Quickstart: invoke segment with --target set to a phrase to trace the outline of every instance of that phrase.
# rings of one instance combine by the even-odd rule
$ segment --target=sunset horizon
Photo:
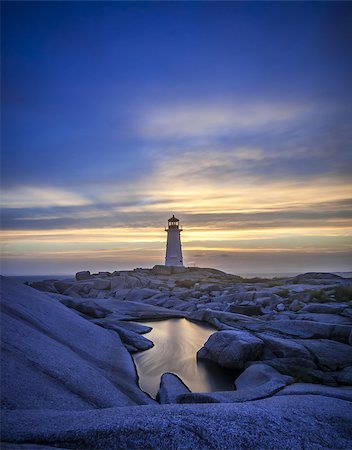
[[[68,2],[62,3],[7,2],[3,5],[2,76],[3,105],[2,198],[3,273],[7,275],[72,273],[85,268],[93,271],[150,267],[164,261],[166,236],[163,229],[170,214],[179,215],[185,230],[182,236],[185,265],[217,268],[232,273],[278,273],[310,271],[347,272],[351,267],[351,222],[350,81],[348,5],[329,3],[286,3],[264,4],[252,2],[168,3],[143,2],[123,3]]]

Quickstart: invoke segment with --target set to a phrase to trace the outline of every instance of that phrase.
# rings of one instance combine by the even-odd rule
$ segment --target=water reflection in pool
[[[197,361],[196,354],[206,341],[210,335],[217,330],[205,324],[198,324],[182,319],[167,319],[169,320],[143,322],[143,324],[153,327],[152,331],[144,336],[154,342],[154,347],[150,349],[133,355],[137,370],[141,389],[155,397],[159,388],[161,375],[165,372],[172,372],[179,376],[193,392],[206,392],[232,389],[237,374],[209,362]]]

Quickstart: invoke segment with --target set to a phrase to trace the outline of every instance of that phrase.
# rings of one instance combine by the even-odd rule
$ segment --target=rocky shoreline
[[[352,280],[328,273],[310,273],[288,278],[264,279],[246,279],[213,269],[156,266],[151,269],[93,273],[87,271],[77,272],[75,280],[45,280],[26,286],[2,277],[2,396],[4,448],[32,445],[66,448],[345,448],[351,448],[352,399]],[[176,317],[210,324],[217,329],[198,351],[198,357],[240,372],[232,391],[199,393],[191,391],[175,374],[164,374],[156,402],[139,389],[135,370],[130,353],[146,350],[154,344],[143,335],[150,329],[137,322],[147,319],[164,319]],[[220,426],[218,414],[223,418]]]

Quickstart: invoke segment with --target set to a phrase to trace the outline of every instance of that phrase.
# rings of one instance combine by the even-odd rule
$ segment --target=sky
[[[2,37],[1,41],[2,141],[2,273],[7,275],[36,274],[70,274],[80,270],[120,270],[164,264],[167,220],[173,213],[181,220],[184,261],[187,266],[214,267],[232,273],[298,273],[306,271],[351,271],[352,117],[352,4],[348,2],[16,2],[1,2]]]

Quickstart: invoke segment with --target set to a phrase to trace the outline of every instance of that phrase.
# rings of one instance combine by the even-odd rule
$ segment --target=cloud
[[[82,195],[80,194],[57,188],[48,186],[44,187],[28,186],[17,186],[19,187],[4,189],[2,197],[2,207],[7,208],[31,208],[40,207],[69,206],[73,206],[86,205],[90,203],[90,201]]]
[[[46,206],[43,202],[40,206],[20,208],[13,204],[3,210],[3,229],[91,228],[97,227],[106,228],[112,227],[132,228],[162,228],[170,214],[177,211],[187,228],[201,228],[219,230],[238,230],[288,227],[295,228],[319,227],[323,228],[330,227],[341,229],[351,224],[351,202],[350,197],[351,186],[342,180],[324,178],[307,182],[263,182],[259,184],[241,180],[233,182],[232,186],[218,185],[212,180],[208,181],[201,178],[195,181],[191,176],[185,181],[175,179],[167,189],[162,188],[168,183],[164,173],[162,178],[155,178],[154,186],[144,185],[136,186],[136,192],[133,199],[128,192],[125,198],[121,192],[109,197],[110,202],[102,202],[104,196],[86,197],[87,204],[71,206]]]
[[[146,138],[173,138],[194,137],[201,136],[205,137],[216,136],[231,133],[235,130],[261,127],[275,124],[295,119],[310,112],[311,108],[306,105],[271,103],[245,104],[242,102],[238,102],[229,106],[221,104],[200,104],[180,105],[174,104],[165,106],[161,106],[145,112],[140,119],[139,128],[140,135]]]

